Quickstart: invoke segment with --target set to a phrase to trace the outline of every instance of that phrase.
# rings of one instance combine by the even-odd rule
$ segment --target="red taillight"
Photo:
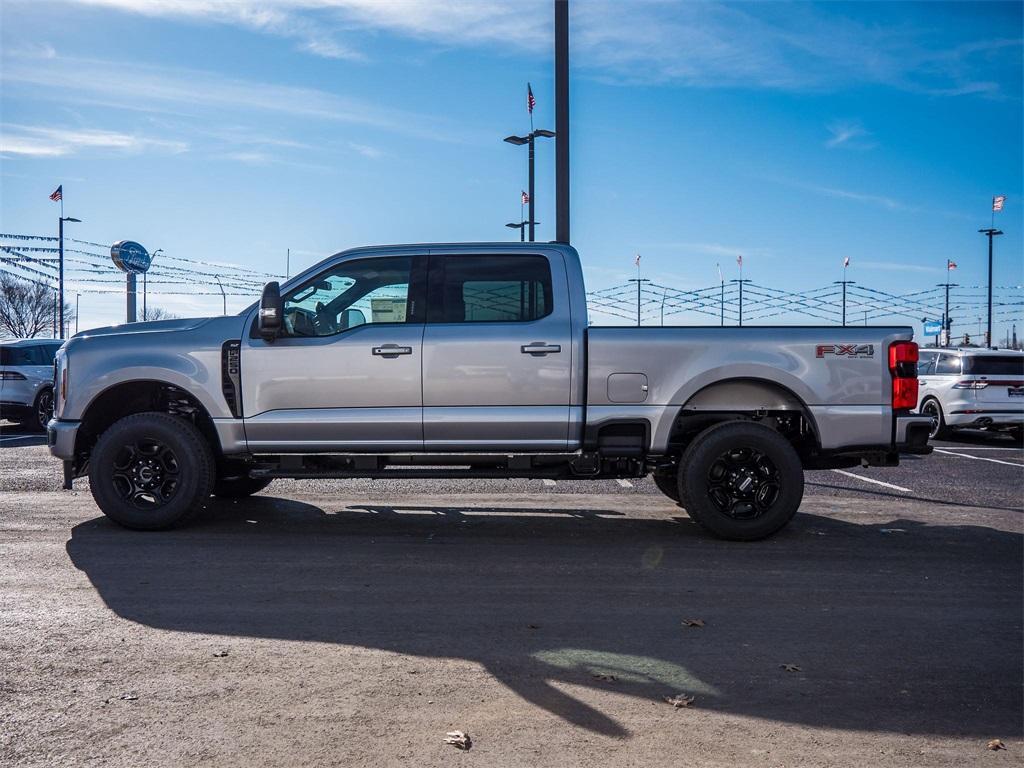
[[[914,409],[917,405],[918,395],[917,365],[919,357],[918,344],[908,341],[898,341],[889,346],[889,366],[892,377],[892,408],[897,409]]]

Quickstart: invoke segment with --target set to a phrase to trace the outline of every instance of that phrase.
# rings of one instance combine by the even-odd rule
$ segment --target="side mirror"
[[[342,321],[341,325],[343,330],[345,330],[366,324],[365,314],[360,309],[350,309],[343,310],[342,317]]]
[[[280,332],[283,324],[283,304],[280,292],[279,282],[271,281],[264,286],[261,298],[258,316],[258,330],[262,338],[268,342],[272,342]]]

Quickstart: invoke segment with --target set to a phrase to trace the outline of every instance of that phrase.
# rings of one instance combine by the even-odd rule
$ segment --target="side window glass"
[[[405,323],[408,317],[409,289],[413,257],[403,256],[348,261],[336,266],[288,293],[283,299],[284,311],[284,335],[294,337],[313,337],[334,335],[361,325],[375,323]]]
[[[960,375],[960,360],[958,356],[943,354],[939,358],[937,363],[935,373],[941,375]]]
[[[440,294],[431,296],[432,303],[441,305],[432,308],[431,321],[449,323],[476,322],[526,322],[540,319],[552,312],[552,282],[548,260],[541,256],[447,256],[442,260],[443,279],[440,285]]]
[[[7,366],[23,366],[35,364],[31,350],[35,347],[17,346],[8,346],[0,349],[0,364]]]
[[[920,355],[920,360],[918,368],[918,376],[934,374],[937,355],[935,354],[930,354],[924,353]]]

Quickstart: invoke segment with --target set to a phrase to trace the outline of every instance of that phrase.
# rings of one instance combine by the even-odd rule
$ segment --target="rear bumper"
[[[1019,426],[1024,425],[1024,409],[1015,409],[994,407],[990,409],[975,405],[964,412],[953,411],[944,415],[947,427],[958,428],[1002,427]]]
[[[919,414],[909,414],[895,416],[894,433],[894,448],[896,452],[901,453],[924,455],[932,452],[932,447],[927,444],[933,421],[930,417]]]
[[[75,447],[77,432],[81,423],[77,421],[65,421],[51,418],[47,426],[47,438],[49,450],[52,455],[65,461],[72,460],[75,455]]]

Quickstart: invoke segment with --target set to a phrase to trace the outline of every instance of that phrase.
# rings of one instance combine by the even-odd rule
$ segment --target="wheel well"
[[[164,382],[152,380],[135,380],[115,385],[104,391],[91,402],[83,415],[76,439],[76,453],[83,454],[89,453],[101,434],[121,418],[137,413],[152,411],[162,412],[188,419],[194,423],[207,440],[215,454],[219,453],[219,441],[211,418],[206,410],[194,396],[179,387]]]
[[[696,435],[709,427],[726,421],[747,420],[760,422],[774,429],[788,439],[802,458],[811,454],[821,446],[813,418],[803,401],[788,388],[773,382],[756,379],[731,379],[712,384],[697,392],[681,407],[670,432],[668,443],[668,454],[677,459]]]

